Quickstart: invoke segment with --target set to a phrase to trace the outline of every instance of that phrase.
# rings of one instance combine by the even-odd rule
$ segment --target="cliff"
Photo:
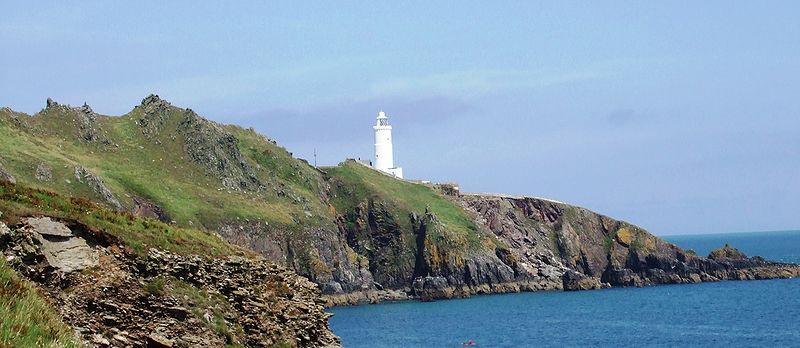
[[[314,168],[254,130],[207,121],[190,109],[176,107],[152,94],[124,116],[106,116],[95,113],[88,105],[73,108],[49,100],[43,110],[31,116],[0,108],[0,179],[73,196],[88,198],[114,210],[161,221],[169,225],[221,236],[227,242],[244,247],[313,281],[331,305],[409,298],[436,299],[484,293],[591,288],[738,279],[788,277],[798,274],[795,266],[770,263],[759,258],[707,258],[691,254],[652,235],[638,227],[577,207],[545,199],[483,195],[463,195],[451,188],[398,180],[349,160],[330,168]]]

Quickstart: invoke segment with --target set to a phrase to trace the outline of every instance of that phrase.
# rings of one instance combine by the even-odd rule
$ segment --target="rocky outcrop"
[[[80,166],[76,166],[74,169],[74,176],[79,182],[86,183],[93,191],[99,195],[104,203],[117,210],[123,210],[124,208],[114,194],[106,186],[101,178]]]
[[[0,248],[9,264],[25,277],[37,283],[42,293],[52,300],[66,323],[76,329],[88,347],[221,347],[229,345],[241,345],[249,347],[338,347],[340,341],[327,328],[327,317],[315,285],[287,270],[265,260],[233,256],[222,259],[209,259],[198,256],[183,256],[152,249],[143,255],[123,246],[119,240],[76,222],[60,222],[45,217],[26,219],[23,223],[10,229],[0,222]],[[73,254],[69,258],[89,257],[93,262],[81,264],[82,272],[71,263],[64,263],[64,250],[77,249],[73,247],[55,249],[48,243],[74,243],[70,240],[79,240],[91,249],[93,257],[87,253]],[[55,251],[56,259],[47,254]]]
[[[133,201],[134,207],[132,212],[136,216],[160,220],[160,221],[165,222],[171,222],[171,219],[167,213],[160,206],[156,204],[151,201],[141,197],[133,197]]]
[[[44,162],[40,162],[37,166],[35,170],[35,174],[34,175],[37,180],[42,181],[52,181],[53,177],[51,168],[45,163]]]
[[[46,114],[54,114],[67,120],[67,123],[74,127],[75,136],[80,141],[88,143],[100,143],[104,145],[112,145],[113,143],[109,138],[106,131],[103,130],[98,120],[99,115],[95,113],[91,107],[86,103],[79,107],[73,107],[69,105],[62,105],[48,98],[46,102],[46,107],[42,112]]]
[[[98,265],[99,261],[98,255],[94,247],[88,245],[85,239],[75,235],[68,227],[61,223],[54,221],[47,217],[32,217],[24,220],[24,227],[33,237],[38,243],[47,263],[58,271],[68,273],[81,270]]]
[[[2,163],[0,163],[0,181],[4,181],[9,182],[13,184],[16,184],[16,179],[11,173],[6,170]]]
[[[168,112],[171,104],[161,98],[157,95],[151,94],[143,99],[140,105],[136,109],[141,109],[142,113],[140,117],[135,120],[135,122],[140,128],[145,138],[146,138],[159,144],[157,137],[167,122],[169,118]]]
[[[217,124],[200,117],[191,110],[187,109],[185,115],[179,126],[179,131],[185,136],[185,150],[188,158],[204,168],[210,173],[221,180],[223,187],[229,189],[251,191],[259,191],[265,188],[264,184],[259,180],[251,166],[239,150],[238,139]]]

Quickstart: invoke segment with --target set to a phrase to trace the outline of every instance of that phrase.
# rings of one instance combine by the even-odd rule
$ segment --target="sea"
[[[330,325],[335,334],[340,336],[345,347],[587,347],[800,347],[800,279],[790,279],[745,281],[728,281],[687,285],[663,285],[640,288],[619,288],[578,292],[540,292],[476,296],[466,299],[445,300],[425,303],[414,301],[331,308]],[[766,232],[663,236],[666,240],[702,255],[727,243],[750,255],[759,255],[774,261],[800,263],[800,231]]]

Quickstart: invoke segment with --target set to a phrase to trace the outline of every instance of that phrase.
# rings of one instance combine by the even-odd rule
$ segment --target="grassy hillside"
[[[5,108],[0,110],[0,163],[23,184],[72,196],[85,197],[104,203],[104,198],[88,184],[76,179],[75,168],[79,166],[99,177],[125,208],[135,207],[134,197],[146,199],[163,208],[171,219],[184,226],[202,226],[213,228],[226,219],[253,219],[266,222],[277,227],[289,229],[298,225],[318,225],[328,223],[327,209],[319,198],[322,190],[321,176],[315,169],[293,158],[287,151],[253,131],[234,126],[220,126],[201,119],[190,110],[174,107],[157,98],[150,98],[125,116],[113,117],[94,114],[88,107],[73,108],[53,103],[32,117]],[[259,189],[243,188],[236,185],[224,185],[221,181],[231,172],[236,173],[237,167],[250,167],[253,176],[263,187]],[[210,153],[217,162],[190,156],[192,150],[214,150],[229,134],[238,140],[228,152]],[[35,177],[40,163],[48,168],[52,175],[45,179]],[[239,155],[241,163],[231,160]]]
[[[64,196],[81,197],[137,216],[156,217],[169,224],[162,227],[170,232],[177,228],[215,232],[231,243],[251,249],[318,282],[327,282],[338,276],[353,280],[348,274],[359,266],[340,260],[351,251],[337,236],[334,211],[329,205],[327,184],[321,172],[254,130],[232,125],[222,125],[204,119],[190,109],[176,107],[152,94],[123,116],[98,115],[89,106],[71,107],[48,100],[46,107],[32,116],[0,107],[0,171],[12,176],[22,185],[57,193]],[[145,241],[131,240],[132,245]]]

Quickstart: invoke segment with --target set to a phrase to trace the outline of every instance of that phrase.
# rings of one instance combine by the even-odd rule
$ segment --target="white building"
[[[388,122],[388,118],[382,110],[378,115],[376,124],[373,128],[375,132],[375,159],[374,168],[395,176],[401,178],[403,177],[403,173],[402,168],[396,167],[394,165],[393,159],[392,136],[392,127]]]

